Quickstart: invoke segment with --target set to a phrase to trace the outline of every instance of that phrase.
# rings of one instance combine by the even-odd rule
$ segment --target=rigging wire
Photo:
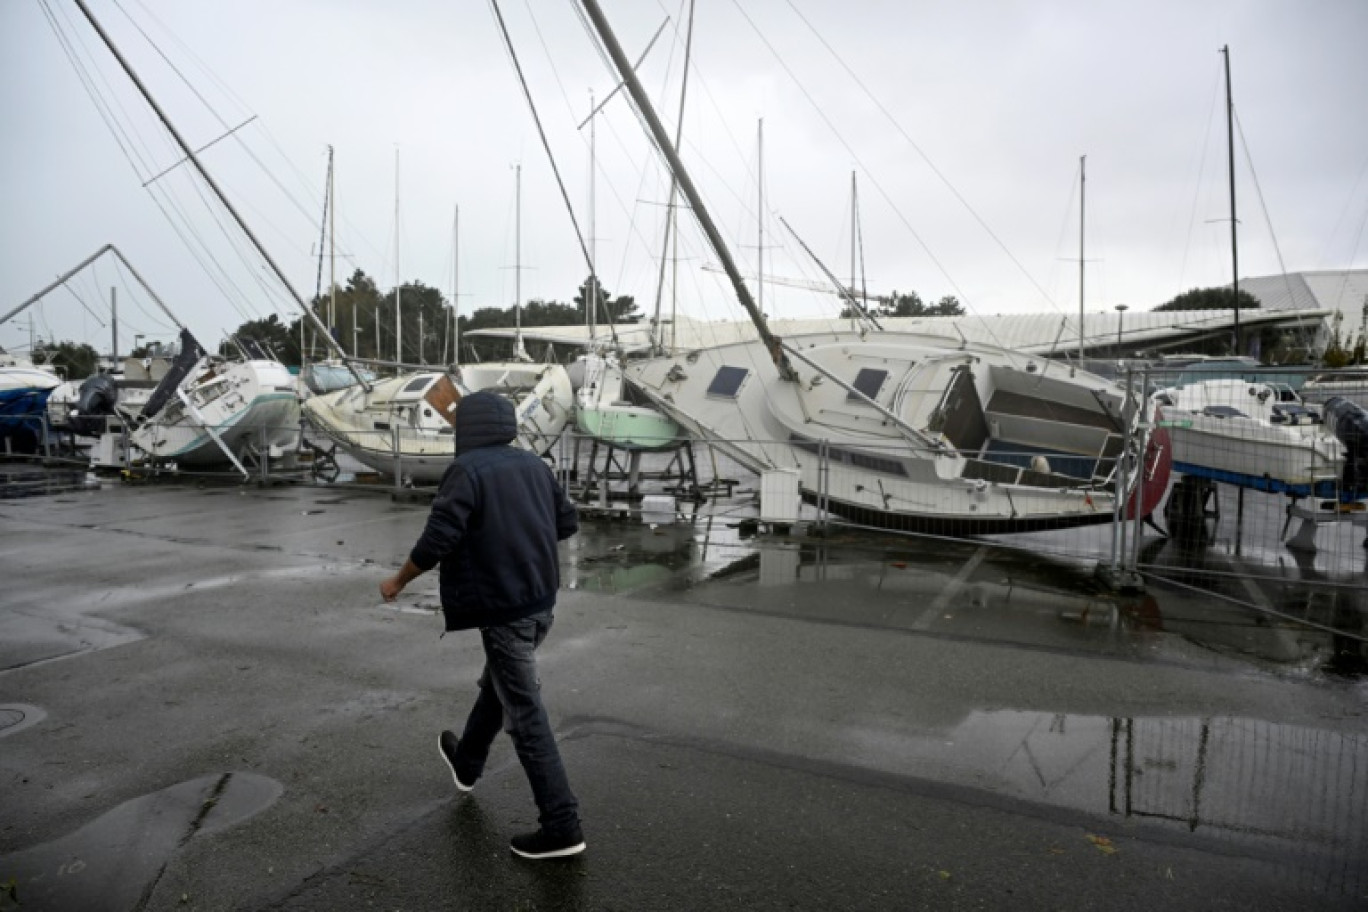
[[[513,46],[502,15],[498,0],[490,0],[491,7],[504,40],[505,48],[515,69],[521,87],[536,126],[538,134],[549,161],[583,256],[592,272],[592,263],[570,199],[545,133]]]
[[[879,181],[865,165],[842,131],[835,126],[785,60],[737,0],[733,0],[733,4],[839,142],[874,185],[876,189],[928,258],[955,291],[958,298],[966,307],[972,308],[972,303],[922,236],[916,230]],[[936,167],[899,124],[830,45],[794,7],[794,11],[870,99],[920,156],[926,164],[1036,288],[1050,305],[1058,309],[1055,303],[973,208]],[[1005,350],[1010,351],[998,337],[995,329],[980,317],[987,335]],[[788,4],[793,9],[792,0]]]
[[[1244,132],[1242,123],[1237,112],[1235,112],[1234,120],[1239,135],[1241,147],[1259,200],[1261,209],[1279,265],[1280,271],[1285,279],[1287,278],[1287,269],[1276,237],[1263,193]],[[1288,289],[1290,296],[1291,290],[1290,283]]]
[[[573,121],[576,114],[537,19],[530,4],[525,1],[525,5],[544,55],[550,67],[566,110]],[[635,212],[637,207],[628,204],[619,193],[616,185],[610,180],[604,180],[618,208],[628,219],[628,236],[636,240],[649,250],[652,246],[637,224]],[[610,136],[621,153],[629,158],[633,158],[628,151],[626,144],[611,120],[603,120]],[[625,274],[630,244],[624,244],[619,264],[618,283],[620,287]],[[648,172],[644,166],[638,169],[638,199],[645,184]],[[606,57],[599,48],[601,58],[611,74],[612,69]],[[597,172],[607,178],[600,165],[596,165]],[[583,12],[576,7],[583,24]],[[599,107],[604,107],[608,101],[606,97]],[[669,17],[661,26],[662,30],[669,21]],[[587,140],[580,139],[582,143],[587,144]],[[666,74],[667,80],[669,69],[667,65]]]
[[[1198,162],[1198,171],[1194,187],[1193,200],[1189,218],[1187,237],[1182,254],[1177,292],[1181,294],[1186,284],[1186,279],[1189,254],[1193,246],[1193,237],[1197,223],[1197,216],[1213,129],[1216,118],[1216,108],[1221,86],[1219,63],[1217,67],[1217,78],[1213,86],[1207,121],[1207,129],[1203,137],[1203,142]]]
[[[123,127],[123,121],[134,122],[117,100],[117,96],[98,69],[94,71],[105,88],[101,91],[84,60],[95,59],[68,19],[65,32],[48,5],[48,0],[39,0],[60,44],[77,73],[79,80],[140,181],[152,170],[131,134]],[[241,296],[240,291],[191,225],[190,219],[169,188],[149,189],[149,195],[205,273],[244,320],[246,315],[225,285],[225,281]],[[191,236],[204,248],[204,252],[219,270],[219,276],[209,266],[191,241]],[[84,54],[84,59],[67,33],[75,36]],[[115,115],[113,105],[117,105],[124,121]],[[174,217],[168,209],[176,211]]]
[[[112,0],[116,8],[124,15],[158,55],[220,125],[225,130],[230,130],[230,125],[190,81],[143,28],[123,7],[119,0]],[[312,214],[276,177],[237,133],[233,132],[236,142],[269,179],[306,219],[311,220]]]
[[[1050,305],[1058,309],[1058,305],[966,199],[915,141],[826,39],[796,7],[793,0],[786,0],[787,4],[866,96],[877,108],[936,176],[985,231]],[[956,284],[877,181],[870,175],[881,194],[952,286]],[[822,117],[827,119],[810,95],[789,69],[745,12],[741,10],[747,21],[762,39]],[[828,125],[849,150],[843,134],[827,121]],[[740,2],[733,0],[737,8],[741,9]],[[868,174],[868,169],[861,167]]]

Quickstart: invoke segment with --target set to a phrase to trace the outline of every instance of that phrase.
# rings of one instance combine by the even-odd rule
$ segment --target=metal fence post
[[[259,433],[259,456],[260,484],[263,488],[269,486],[269,476],[268,472],[269,454],[269,448],[267,434],[267,429],[264,425],[258,429]]]
[[[819,528],[825,533],[827,529],[828,515],[830,472],[830,465],[829,442],[825,437],[819,441],[818,456],[818,488],[817,503]]]
[[[397,494],[401,492],[403,488],[402,466],[400,454],[399,429],[397,426],[390,427],[393,459],[394,492]]]
[[[1135,490],[1135,509],[1132,521],[1131,552],[1127,570],[1131,574],[1138,576],[1138,567],[1145,512],[1144,489],[1146,483],[1149,479],[1147,462],[1148,448],[1152,440],[1152,414],[1148,400],[1149,382],[1149,372],[1147,367],[1141,371],[1141,384],[1139,396],[1140,416],[1141,420],[1136,427],[1140,434],[1138,463]]]

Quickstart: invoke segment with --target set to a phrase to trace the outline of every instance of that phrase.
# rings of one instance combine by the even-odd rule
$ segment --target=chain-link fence
[[[1119,375],[1146,420],[1047,446],[1015,444],[1009,431],[991,434],[974,452],[913,446],[850,446],[813,434],[772,441],[679,438],[643,450],[567,430],[545,455],[583,508],[592,513],[666,517],[724,503],[765,524],[877,530],[927,539],[971,537],[1009,548],[1096,564],[1121,586],[1156,580],[1275,612],[1292,605],[1333,616],[1355,602],[1363,583],[1368,491],[1368,415],[1358,403],[1368,398],[1368,372],[1358,369],[1298,374],[1285,368],[1228,372],[1150,367]],[[40,423],[34,459],[122,472],[127,478],[190,477],[265,484],[298,483],[355,486],[420,496],[434,489],[454,454],[454,434],[398,426],[329,434],[307,426],[201,429],[197,440],[176,442],[177,454],[152,457],[138,446],[126,424],[110,417],[103,433],[84,437]],[[1353,595],[1325,597],[1338,589]]]

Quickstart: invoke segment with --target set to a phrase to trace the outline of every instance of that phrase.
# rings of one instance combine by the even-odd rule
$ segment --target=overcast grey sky
[[[1222,45],[1231,46],[1237,118],[1249,151],[1237,148],[1241,275],[1368,266],[1367,2],[1352,0],[882,2],[875,0],[698,0],[683,146],[686,161],[747,273],[757,266],[757,122],[763,117],[766,273],[817,281],[819,274],[777,221],[782,215],[839,276],[850,274],[850,172],[858,171],[864,267],[871,290],[915,290],[930,301],[954,293],[975,313],[1078,311],[1079,157],[1087,154],[1087,309],[1150,308],[1189,288],[1230,282]],[[256,119],[203,153],[203,160],[303,295],[314,293],[327,146],[336,149],[338,278],[359,266],[388,289],[398,276],[452,290],[454,208],[460,206],[459,275],[462,309],[513,304],[516,251],[514,163],[522,163],[522,296],[569,301],[587,270],[488,2],[443,0],[87,0],[192,145],[203,146],[251,117]],[[71,0],[5,0],[0,7],[0,312],[8,310],[105,243],[115,243],[206,345],[248,317],[297,311],[184,166],[144,190],[142,183],[180,158]],[[503,10],[582,226],[588,230],[589,136],[575,127],[614,84],[570,1],[503,0]],[[620,95],[597,122],[596,251],[604,286],[652,306],[668,179]],[[676,119],[686,4],[601,0],[622,44],[636,57],[668,16],[670,22],[640,72],[668,123]],[[701,319],[739,316],[723,278],[699,268],[714,259],[691,223],[681,237],[677,307]],[[107,331],[62,291],[36,315],[37,334],[106,344]],[[132,165],[86,91],[45,13],[49,10],[137,151]],[[834,296],[769,286],[765,308],[775,317],[835,313]],[[121,290],[125,348],[134,333],[167,334],[142,301]],[[117,275],[108,264],[74,287],[93,312]],[[27,323],[0,327],[0,346],[26,345]]]

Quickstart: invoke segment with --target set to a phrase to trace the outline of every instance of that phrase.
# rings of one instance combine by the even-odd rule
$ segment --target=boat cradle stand
[[[1354,526],[1368,527],[1368,511],[1361,502],[1352,504],[1343,504],[1336,501],[1313,501],[1311,507],[1303,506],[1294,499],[1286,508],[1287,516],[1283,529],[1284,536],[1293,519],[1299,519],[1300,523],[1295,533],[1285,540],[1285,546],[1291,549],[1312,552],[1317,550],[1315,536],[1321,526],[1333,524],[1348,523]],[[1368,536],[1364,537],[1363,547],[1368,548]]]
[[[636,501],[642,499],[641,482],[648,479],[664,483],[664,490],[698,503],[706,502],[707,498],[698,480],[696,462],[691,441],[686,440],[672,450],[670,459],[663,469],[651,471],[642,469],[641,461],[646,452],[638,449],[625,449],[589,437],[591,445],[584,478],[577,499],[585,503],[596,498],[600,506],[606,507],[611,500]],[[612,490],[613,481],[627,481],[626,489]],[[578,451],[581,441],[577,439],[575,464],[579,462]]]

